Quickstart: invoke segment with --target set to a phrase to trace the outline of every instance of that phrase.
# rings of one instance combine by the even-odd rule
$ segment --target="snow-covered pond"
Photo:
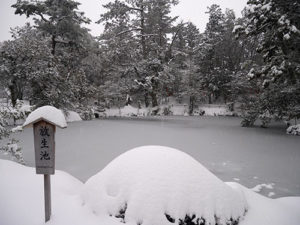
[[[137,119],[111,119],[87,121],[70,123],[67,129],[57,129],[56,142],[56,168],[67,172],[84,181],[105,167],[109,162],[122,153],[134,147],[145,145],[162,145],[176,148],[188,153],[224,181],[233,181],[238,182],[250,188],[260,185],[255,188],[265,195],[275,197],[300,195],[300,137],[286,135],[284,128],[277,124],[267,129],[257,128],[244,128],[240,126],[240,119],[224,117],[169,117],[167,118]],[[34,166],[33,143],[33,133],[31,128],[27,128],[21,133],[16,135],[23,149],[24,158],[28,166]]]

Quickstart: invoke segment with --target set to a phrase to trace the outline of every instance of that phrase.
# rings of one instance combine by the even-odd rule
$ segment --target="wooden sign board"
[[[33,124],[34,136],[35,157],[36,169],[36,173],[39,174],[54,174],[55,172],[55,126],[43,120]]]

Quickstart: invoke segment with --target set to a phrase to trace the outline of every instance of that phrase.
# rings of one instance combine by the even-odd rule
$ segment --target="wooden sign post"
[[[53,125],[43,120],[33,124],[34,136],[35,157],[36,167],[36,174],[44,174],[44,188],[45,210],[45,222],[50,221],[51,211],[51,186],[50,175],[55,174],[55,133],[56,127]]]
[[[44,174],[44,188],[45,210],[45,222],[49,221],[51,216],[51,188],[50,175],[53,175],[55,172],[55,135],[56,127],[64,128],[68,127],[65,118],[65,117],[62,111],[52,106],[45,106],[38,108],[29,114],[24,124],[23,123],[23,128],[30,127],[33,125],[34,143],[35,152],[36,174]]]

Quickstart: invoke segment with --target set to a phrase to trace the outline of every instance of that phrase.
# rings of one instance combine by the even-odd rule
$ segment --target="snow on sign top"
[[[136,148],[121,155],[114,160],[105,168],[86,182],[82,194],[84,202],[95,212],[100,215],[108,215],[113,216],[131,224],[137,224],[150,225],[157,224],[161,225],[180,224],[186,224],[182,222],[190,220],[196,222],[193,224],[216,224],[220,225],[235,224],[242,218],[247,208],[247,203],[244,195],[242,191],[238,189],[234,189],[220,180],[194,159],[188,155],[175,149],[159,146],[145,146]]]
[[[61,128],[66,128],[67,126],[66,120],[64,115],[62,111],[52,106],[45,106],[38,108],[30,113],[25,122],[23,125],[23,127],[27,127],[42,120],[43,120],[53,125],[57,126]]]

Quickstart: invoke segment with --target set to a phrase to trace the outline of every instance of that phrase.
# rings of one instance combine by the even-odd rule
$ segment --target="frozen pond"
[[[114,158],[129,149],[144,145],[162,145],[177,148],[191,155],[216,175],[224,181],[236,181],[250,188],[260,184],[271,184],[262,188],[261,193],[267,196],[274,193],[274,197],[300,195],[300,137],[286,135],[284,128],[274,125],[269,129],[255,128],[244,128],[240,126],[240,119],[236,118],[219,117],[167,117],[169,118],[145,119],[113,119],[97,120],[71,123],[67,129],[57,129],[56,142],[56,168],[67,172],[84,181],[105,167]],[[34,167],[33,142],[32,128],[16,135],[21,141],[24,157],[27,164]]]

